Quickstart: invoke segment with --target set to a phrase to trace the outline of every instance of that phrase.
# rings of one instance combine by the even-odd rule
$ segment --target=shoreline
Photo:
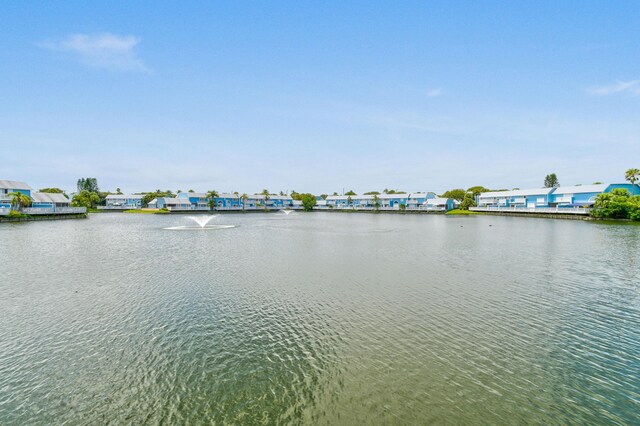
[[[40,215],[35,216],[13,217],[4,217],[0,216],[0,223],[10,223],[25,222],[44,221],[61,220],[84,219],[88,219],[88,213],[74,213],[72,214],[62,214]]]

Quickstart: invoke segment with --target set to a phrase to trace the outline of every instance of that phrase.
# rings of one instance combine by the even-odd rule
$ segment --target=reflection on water
[[[258,214],[220,215],[217,225],[240,225],[220,232],[165,232],[162,228],[185,225],[181,216],[99,214],[86,221],[43,222],[0,226],[3,277],[0,283],[0,424],[103,423],[308,423],[348,424],[367,423],[637,423],[640,394],[640,279],[638,227],[526,218],[302,213],[293,216]]]

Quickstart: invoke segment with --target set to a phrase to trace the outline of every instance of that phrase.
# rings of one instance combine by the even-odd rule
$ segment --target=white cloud
[[[109,33],[93,34],[72,34],[59,41],[46,41],[38,44],[41,47],[56,51],[69,52],[77,55],[82,62],[90,66],[112,70],[127,71],[146,71],[147,69],[142,61],[137,55],[135,51],[136,46],[140,43],[140,39],[133,36],[121,36]]]
[[[640,80],[632,80],[630,81],[618,81],[614,84],[606,86],[590,87],[592,88],[587,89],[588,92],[594,95],[606,96],[616,94],[626,94],[634,96],[640,96]]]
[[[427,97],[429,98],[433,98],[441,96],[445,93],[444,92],[442,88],[436,87],[438,88],[433,88],[428,90],[426,94]]]

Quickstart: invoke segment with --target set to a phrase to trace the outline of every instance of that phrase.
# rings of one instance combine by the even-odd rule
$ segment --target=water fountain
[[[278,211],[284,213],[287,215],[289,215],[295,211],[293,210],[286,209],[282,209]]]
[[[199,217],[192,216],[186,217],[196,222],[201,228],[205,228],[209,222],[210,221],[217,216],[214,215],[210,215],[206,216],[197,216]]]
[[[164,229],[169,230],[210,230],[223,229],[234,228],[236,225],[208,225],[209,222],[217,216],[213,215],[209,215],[205,216],[188,216],[187,219],[190,219],[197,223],[198,226],[176,226],[164,228]]]

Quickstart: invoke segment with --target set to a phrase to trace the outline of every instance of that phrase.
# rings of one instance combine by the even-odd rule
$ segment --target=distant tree
[[[383,192],[385,194],[404,194],[407,192],[398,190],[390,189],[384,189]]]
[[[71,202],[72,206],[85,207],[88,209],[95,209],[97,204],[100,202],[100,197],[97,193],[86,190],[81,191],[73,197]]]
[[[99,197],[100,200],[98,204],[101,205],[105,205],[107,196],[110,195],[110,192],[101,191],[97,193]]]
[[[368,191],[370,192],[365,192],[364,195],[378,195],[381,193],[377,191]]]
[[[326,200],[326,199],[328,196],[328,194],[321,194],[321,195],[320,197],[325,200]]]
[[[358,195],[352,190],[350,190],[343,195],[352,196]]]
[[[625,180],[629,181],[632,185],[632,195],[635,195],[635,184],[640,178],[640,169],[634,168],[630,169],[628,169],[625,174]]]
[[[181,191],[183,190],[179,189],[177,190],[177,194],[179,194],[183,192]]]
[[[173,193],[165,192],[159,189],[158,189],[154,192],[144,193],[141,202],[142,200],[142,205],[146,207],[153,200],[158,198],[173,197]]]
[[[467,192],[464,197],[460,205],[459,209],[464,210],[469,210],[469,207],[474,207],[476,206],[475,197],[477,195],[472,192]],[[483,191],[486,192],[488,191]]]
[[[404,212],[405,210],[406,212],[406,204],[402,203],[399,206],[399,210]]]
[[[518,187],[511,189],[515,191],[516,190],[520,190],[520,188]]]
[[[337,192],[333,192],[332,196],[333,195],[334,196],[338,196],[338,193]]]
[[[269,189],[263,189],[262,193],[260,194],[264,196],[264,208],[265,210],[268,209],[268,202],[270,199],[270,195],[271,195],[268,190]]]
[[[350,194],[347,199],[347,202],[349,206],[352,206],[352,198]]]
[[[597,181],[592,184],[594,185],[598,185],[602,184],[602,182],[598,181]]]
[[[457,188],[459,189],[454,189],[447,191],[443,194],[442,195],[443,198],[451,198],[456,200],[461,201],[464,199],[466,192],[464,189],[461,189]]]
[[[244,192],[240,198],[242,201],[242,207],[244,211],[245,209],[246,200],[249,198],[247,194],[245,193]]]
[[[379,194],[374,194],[373,197],[373,206],[375,211],[378,212],[380,207],[380,203],[377,195]]]
[[[307,193],[301,195],[301,199],[303,207],[305,211],[311,211],[316,204],[316,197],[311,194]]]
[[[143,197],[141,201],[143,206],[146,207],[148,206],[149,202],[150,202],[155,198],[157,198],[156,194],[160,192],[149,192],[151,193],[147,193],[143,194]]]
[[[80,192],[84,190],[91,192],[97,193],[99,192],[99,188],[98,183],[96,178],[80,178],[77,182],[77,188],[78,192]]]
[[[63,193],[64,195],[64,191],[62,189],[55,187],[51,187],[53,188],[45,188],[39,189],[39,192],[44,193]]]
[[[52,187],[54,188],[43,188],[39,190],[39,192],[44,193],[58,193],[62,194],[67,198],[69,198],[67,194],[61,189],[56,187]]]
[[[215,210],[213,209],[217,207],[216,200],[219,196],[218,192],[214,190],[209,190],[207,193],[207,205],[209,206],[210,210]]]
[[[551,173],[546,176],[544,180],[544,187],[547,188],[555,188],[560,186],[560,183],[555,173]]]
[[[20,192],[12,192],[8,194],[11,200],[11,205],[14,209],[18,211],[22,211],[26,207],[30,206],[32,202],[31,198],[27,195]]]
[[[490,192],[491,190],[483,186],[474,186],[472,187],[467,189],[467,192],[475,195],[486,192]]]
[[[193,193],[196,192],[192,189],[189,189],[188,191],[189,193]]]

